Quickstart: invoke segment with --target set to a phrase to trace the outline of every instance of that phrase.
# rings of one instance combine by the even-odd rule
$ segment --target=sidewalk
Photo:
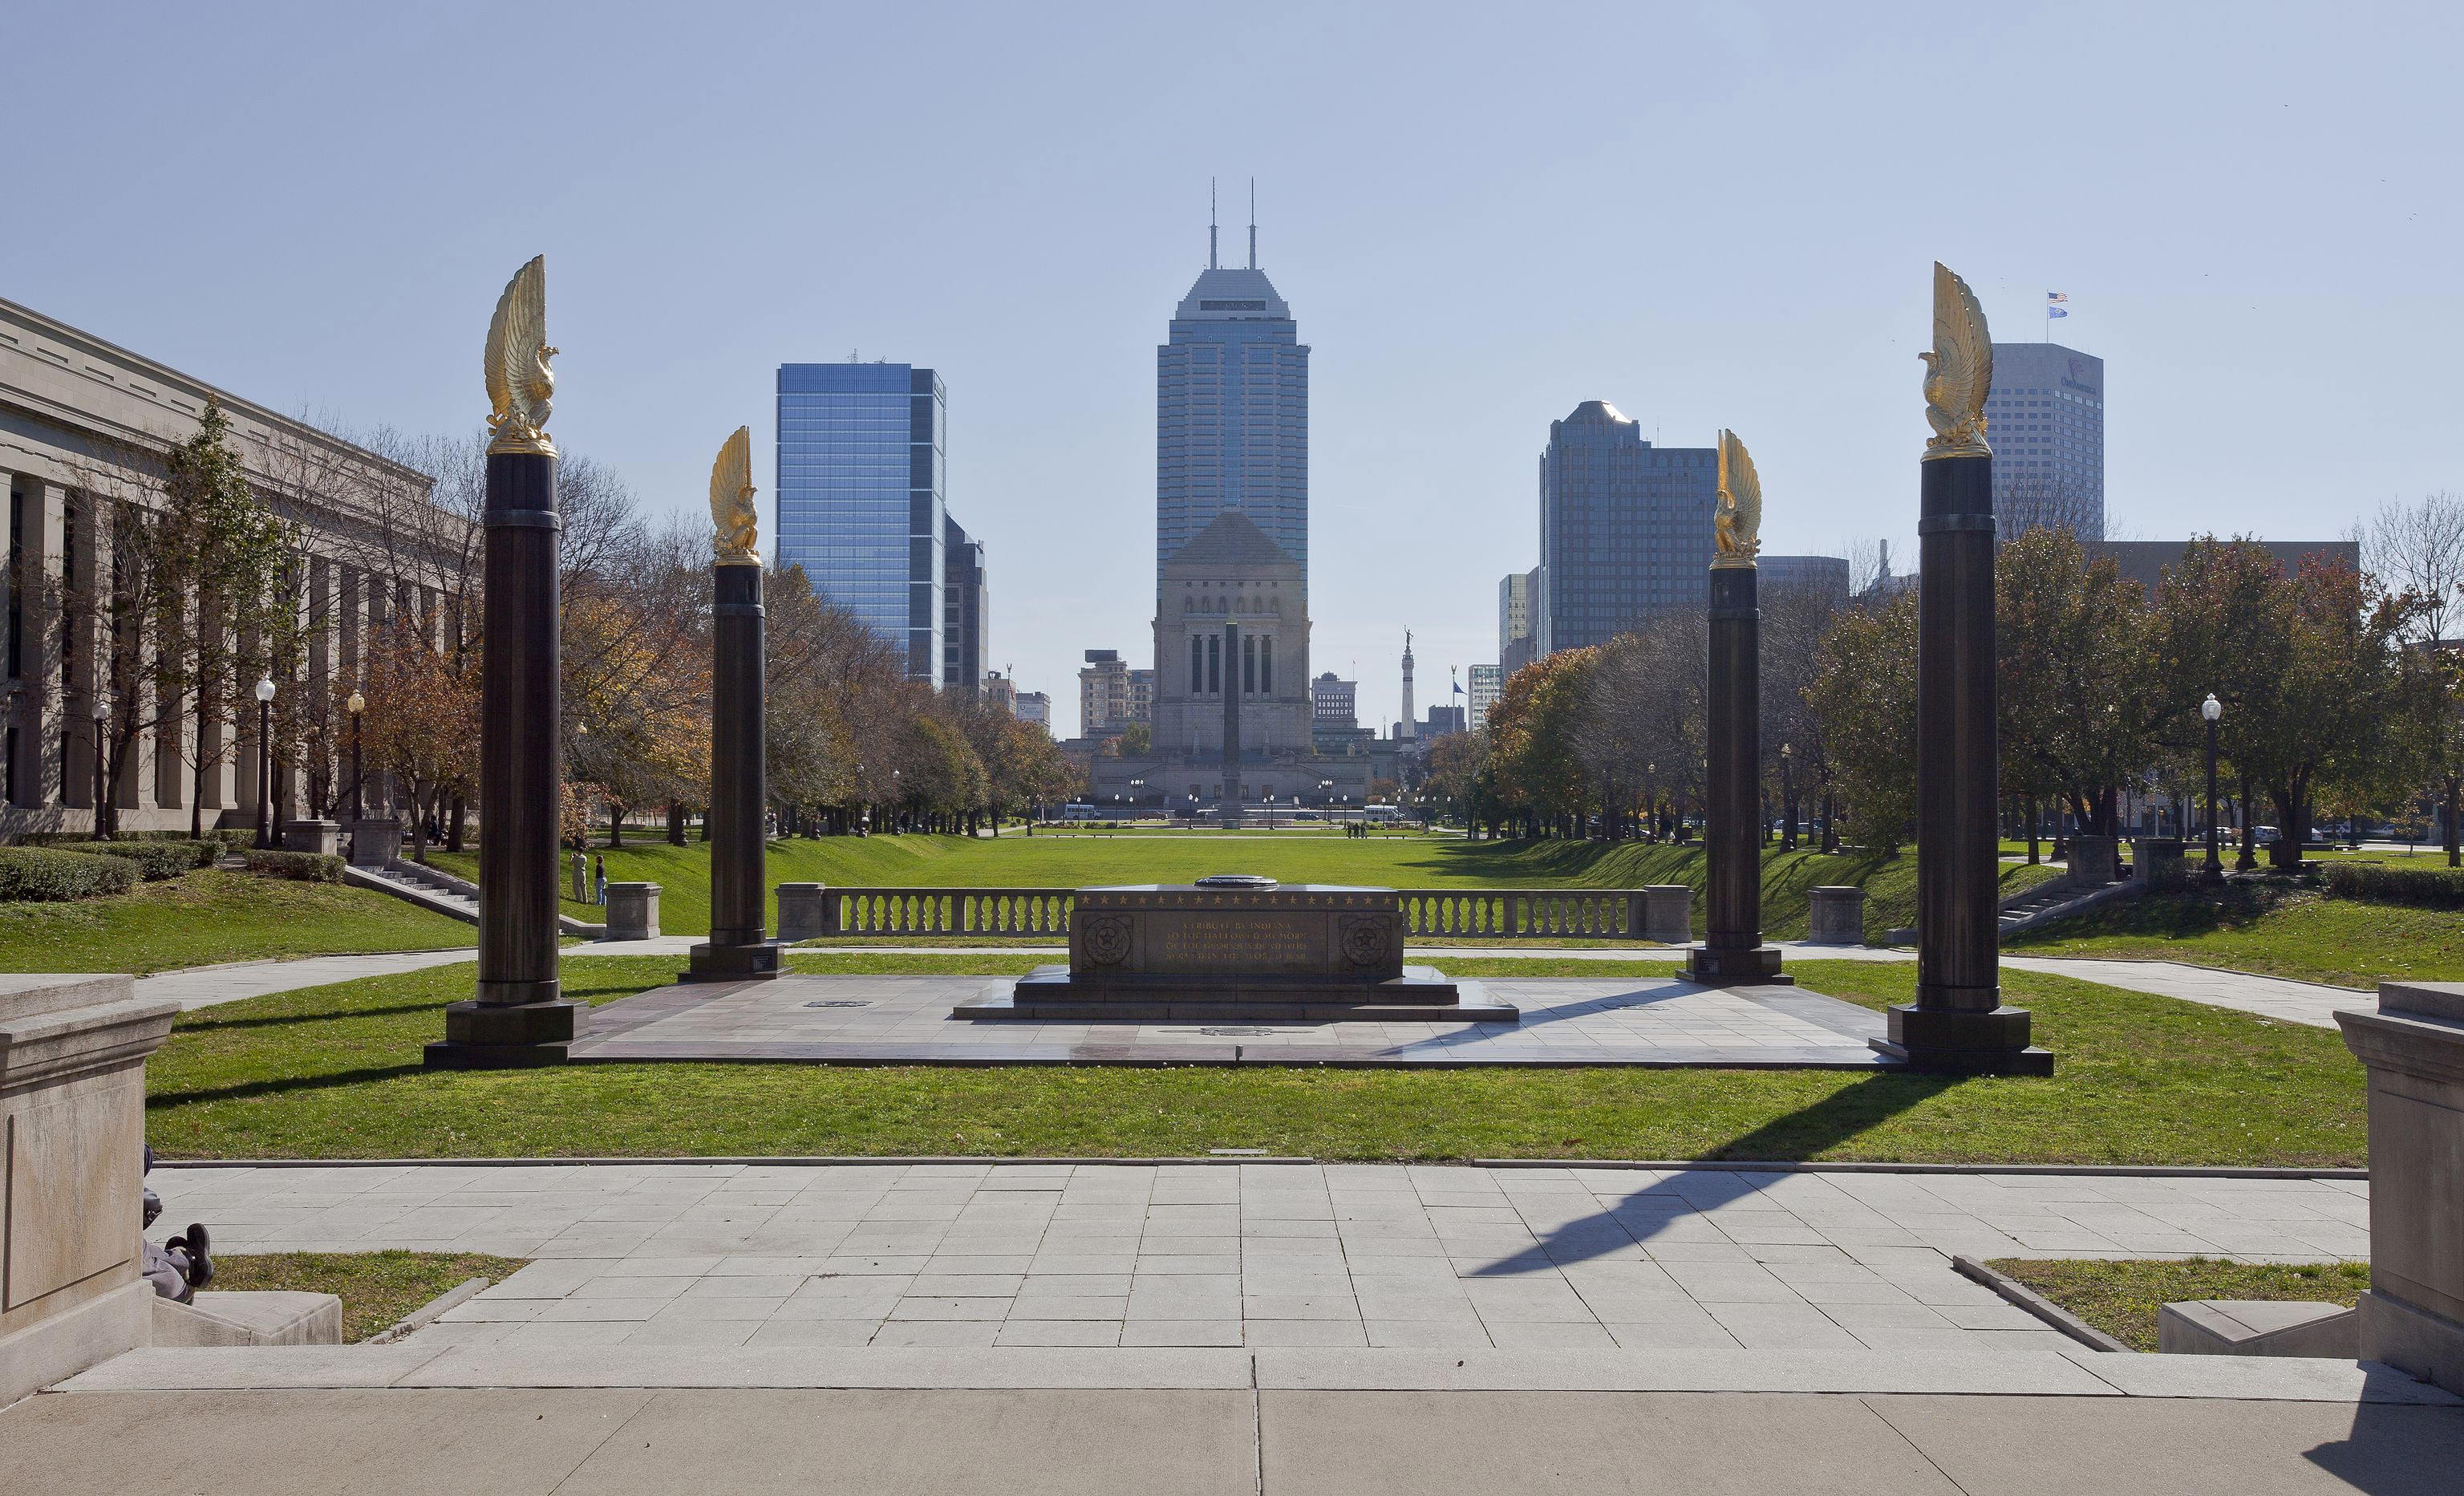
[[[1914,1396],[1326,1391],[1259,1385],[1205,1390],[552,1390],[524,1388],[120,1393],[36,1397],[0,1416],[11,1467],[54,1491],[313,1493],[411,1490],[514,1496],[557,1492],[902,1493],[962,1496],[1489,1496],[1521,1492],[1684,1492],[1704,1496],[2142,1496],[2142,1492],[2444,1494],[2464,1459],[2464,1408],[2209,1397]]]
[[[1025,1346],[1612,1351],[2048,1353],[2071,1342],[1952,1269],[1948,1258],[2210,1256],[2299,1263],[2366,1257],[2367,1183],[2359,1179],[1996,1174],[1800,1174],[1604,1168],[1279,1164],[627,1163],[157,1167],[150,1180],[165,1201],[157,1235],[202,1220],[224,1253],[406,1248],[527,1257],[533,1264],[401,1342],[419,1351],[661,1354],[677,1348],[990,1348]]]

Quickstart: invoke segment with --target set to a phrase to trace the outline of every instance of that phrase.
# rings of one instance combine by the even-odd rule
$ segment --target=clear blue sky
[[[2109,361],[2108,496],[2117,535],[2335,535],[2387,497],[2464,486],[2455,6],[740,5],[96,6],[18,3],[5,13],[0,293],[275,407],[425,430],[471,427],[484,412],[477,356],[493,297],[522,259],[548,254],[559,442],[615,464],[653,506],[698,509],[719,440],[750,421],[766,474],[776,363],[861,354],[937,366],[951,389],[952,511],[991,547],[996,664],[1051,693],[1067,734],[1084,648],[1151,649],[1155,343],[1204,256],[1207,177],[1222,177],[1235,245],[1246,178],[1259,178],[1263,259],[1313,347],[1313,665],[1363,677],[1364,715],[1392,715],[1402,629],[1416,630],[1423,703],[1452,665],[1493,659],[1495,581],[1536,561],[1534,462],[1551,419],[1604,397],[1676,446],[1734,427],[1758,458],[1771,550],[1822,550],[1879,537],[1911,557],[1929,261],[1963,272],[2003,339],[2037,337],[2045,290],[2072,296],[2063,340]]]

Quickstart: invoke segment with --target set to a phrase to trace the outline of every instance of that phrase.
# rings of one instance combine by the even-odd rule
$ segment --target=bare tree
[[[2399,595],[2409,594],[2417,601],[2407,630],[2410,643],[2446,639],[2453,609],[2464,599],[2464,495],[2442,492],[2424,496],[2416,505],[2389,499],[2360,531],[2363,569],[2385,588]]]
[[[2064,529],[2085,543],[2103,539],[2105,531],[2103,505],[2100,495],[2057,473],[2020,473],[2010,476],[1995,503],[1997,540],[2006,544],[2037,528]]]

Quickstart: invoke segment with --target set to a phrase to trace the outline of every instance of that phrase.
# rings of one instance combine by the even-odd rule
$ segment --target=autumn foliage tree
[[[366,770],[391,774],[412,809],[413,859],[426,861],[428,824],[441,814],[449,797],[472,795],[476,784],[481,721],[477,661],[469,651],[453,659],[432,644],[430,631],[418,619],[401,619],[371,631],[363,649],[364,704],[360,729]],[[335,683],[337,713],[350,693],[350,682]]]

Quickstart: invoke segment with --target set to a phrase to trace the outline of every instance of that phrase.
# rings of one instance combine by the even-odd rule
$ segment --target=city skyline
[[[1067,697],[1083,649],[1142,640],[1151,598],[1112,574],[1149,560],[1155,495],[1155,309],[1189,289],[1209,176],[1244,210],[1252,172],[1276,285],[1310,321],[1312,659],[1360,683],[1362,721],[1397,716],[1396,649],[1412,627],[1424,663],[1493,660],[1497,578],[1528,564],[1530,460],[1547,424],[1586,399],[1612,401],[1661,445],[1701,447],[1727,425],[1751,444],[1767,491],[1766,548],[1806,554],[1870,538],[1911,559],[1927,264],[1941,258],[1969,277],[2001,341],[2039,336],[2047,290],[2070,295],[2059,339],[2127,372],[2103,442],[2113,536],[2247,531],[2294,539],[2341,529],[2385,500],[2460,487],[2459,372],[2445,355],[2464,314],[2447,261],[2464,216],[2441,68],[2464,32],[2448,8],[2391,7],[2379,28],[2293,7],[2234,13],[2022,5],[1949,20],[1920,10],[1819,13],[1743,7],[1596,16],[1580,50],[1530,18],[1473,8],[1328,13],[1268,6],[1239,37],[1199,16],[1159,13],[1127,28],[1064,14],[747,11],[765,43],[650,119],[632,102],[673,84],[671,55],[618,11],[573,15],[544,73],[494,43],[495,18],[448,9],[293,25],[252,14],[165,12],[108,39],[66,11],[11,17],[11,46],[46,62],[18,80],[18,200],[55,206],[0,250],[0,296],[340,430],[468,431],[473,335],[451,311],[494,297],[511,265],[545,252],[557,319],[559,445],[620,472],[654,511],[692,513],[705,485],[711,434],[757,421],[757,473],[771,472],[771,371],[783,362],[891,351],[941,371],[964,402],[952,492],[1001,576],[993,653],[1026,688]],[[2059,99],[2066,150],[2094,173],[1966,172],[1929,147],[1946,117],[1989,121],[2013,92]],[[471,167],[501,148],[501,99],[520,97],[548,140],[534,186],[501,190]],[[181,233],[87,232],[98,182]],[[1728,189],[1723,233],[1669,233],[1666,197]],[[253,159],[278,134],[279,166],[237,189],[191,158]],[[1644,95],[1628,86],[1637,51],[1688,61]],[[113,78],[113,109],[95,113],[81,79]],[[1239,111],[1189,108],[1209,91],[1247,101]],[[811,59],[843,58],[817,98]]]

